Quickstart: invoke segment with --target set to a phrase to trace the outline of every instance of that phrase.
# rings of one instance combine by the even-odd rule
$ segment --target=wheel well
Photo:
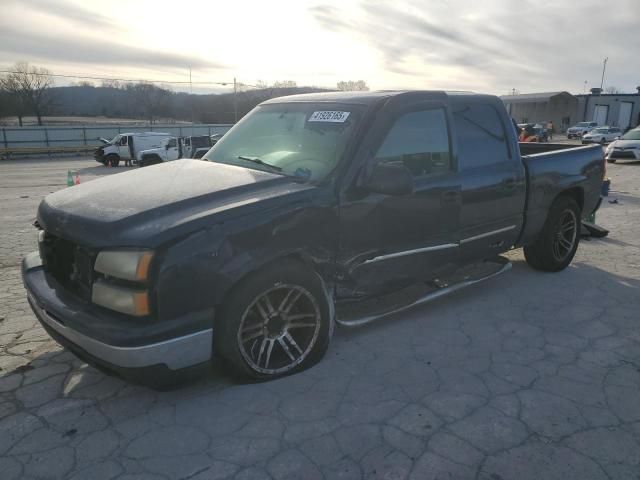
[[[566,196],[574,199],[578,204],[582,210],[584,206],[584,192],[582,188],[578,187],[574,187],[563,191],[559,194],[557,196],[554,200],[554,203],[559,197]]]
[[[118,159],[120,159],[120,156],[116,153],[110,153],[106,155],[105,158],[114,158],[114,157]]]
[[[216,302],[216,308],[219,308],[225,301],[231,292],[237,288],[240,284],[251,276],[263,270],[271,268],[281,268],[284,263],[293,262],[316,273],[318,273],[311,261],[299,252],[289,254],[268,260],[264,263],[257,265],[253,268],[244,272],[227,287],[221,297]]]

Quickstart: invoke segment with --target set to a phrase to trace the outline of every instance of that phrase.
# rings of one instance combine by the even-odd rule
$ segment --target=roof
[[[473,92],[433,90],[383,90],[379,91],[353,92],[329,92],[302,94],[280,97],[268,100],[261,104],[293,103],[304,102],[351,103],[349,104],[371,105],[376,103],[385,98],[407,94],[430,94],[435,97],[469,95]]]
[[[573,95],[566,91],[556,91],[554,92],[531,93],[525,94],[511,95],[501,96],[500,98],[505,102],[514,102],[519,103],[538,102],[549,101],[553,97],[561,95],[565,96],[574,97]]]

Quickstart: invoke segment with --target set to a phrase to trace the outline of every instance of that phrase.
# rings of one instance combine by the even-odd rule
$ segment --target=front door
[[[450,135],[450,117],[443,105],[428,105],[401,110],[390,117],[368,166],[378,163],[401,165],[413,174],[414,192],[399,196],[362,192],[345,198],[340,207],[340,218],[342,235],[338,261],[344,269],[343,279],[346,293],[352,290],[358,294],[370,294],[401,287],[409,283],[435,277],[454,266],[457,254],[460,190]]]

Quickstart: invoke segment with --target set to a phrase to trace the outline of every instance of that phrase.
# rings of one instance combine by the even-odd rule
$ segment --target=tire
[[[603,146],[606,144],[606,141],[604,137],[602,137],[599,143]]]
[[[162,163],[162,160],[156,155],[145,155],[144,157],[143,155],[141,162],[141,166],[149,166],[157,164]]]
[[[607,159],[607,163],[616,163],[616,159]]]
[[[108,166],[114,167],[118,167],[120,160],[119,156],[115,154],[109,154],[108,156],[107,154],[105,165]]]
[[[575,200],[569,196],[561,196],[555,200],[551,206],[549,213],[541,232],[535,242],[524,247],[524,253],[527,263],[535,269],[548,272],[557,272],[563,270],[570,264],[577,250],[580,241],[581,221],[581,209]],[[570,222],[574,223],[571,231],[567,230]]]
[[[317,363],[324,355],[328,347],[333,330],[332,309],[320,277],[300,262],[287,261],[254,273],[239,283],[228,295],[219,311],[214,328],[214,350],[235,376],[257,380],[268,380],[299,372]]]

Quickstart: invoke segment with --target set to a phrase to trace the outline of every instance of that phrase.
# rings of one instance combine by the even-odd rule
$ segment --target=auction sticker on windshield
[[[310,116],[308,120],[310,122],[325,122],[344,123],[349,116],[350,112],[338,111],[314,111]]]

